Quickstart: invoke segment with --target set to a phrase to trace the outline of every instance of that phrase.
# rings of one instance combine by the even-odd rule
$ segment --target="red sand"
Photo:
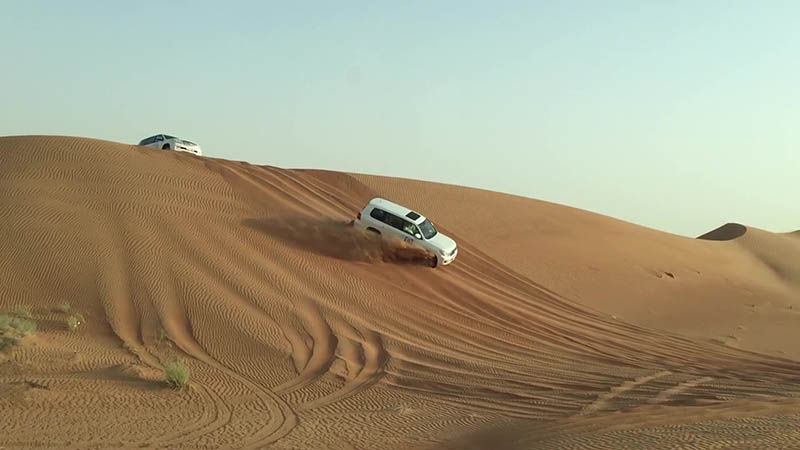
[[[29,306],[40,329],[0,355],[0,446],[79,448],[361,448],[679,448],[689,435],[700,448],[798,447],[798,337],[800,237],[731,225],[698,239],[678,237],[565,206],[480,190],[416,181],[319,171],[293,171],[87,139],[33,136],[0,138],[0,309]],[[384,244],[344,226],[371,196],[385,196],[423,212],[459,243],[460,255],[451,266],[434,269],[422,265],[416,249]],[[192,370],[189,388],[175,392],[164,385],[161,364],[178,356]],[[74,331],[67,330],[63,302],[88,319]]]

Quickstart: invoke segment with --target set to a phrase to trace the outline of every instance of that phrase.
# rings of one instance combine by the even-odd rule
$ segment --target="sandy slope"
[[[777,234],[730,223],[696,240],[657,231],[589,212],[541,201],[492,192],[403,179],[355,175],[357,179],[377,192],[418,208],[508,267],[570,299],[597,310],[640,325],[673,331],[699,338],[718,340],[737,347],[800,358],[800,346],[795,345],[800,308],[800,241],[795,234]]]
[[[788,351],[788,344],[746,338],[728,345],[707,339],[728,325],[766,326],[774,317],[794,321],[796,236],[777,236],[754,229],[730,241],[686,240],[571,208],[465,188],[317,171],[291,171],[86,139],[51,137],[0,137],[0,308],[30,305],[40,331],[0,357],[0,446],[95,448],[453,448],[623,448],[684,442],[686,433],[698,433],[720,445],[751,439],[740,448],[797,443],[796,424],[799,361],[735,347]],[[420,256],[406,248],[386,246],[343,225],[377,192],[421,209],[461,244],[458,262],[439,271],[415,263]],[[176,356],[183,358],[194,376],[188,391],[170,391],[160,380],[159,364]],[[76,332],[67,331],[57,305],[66,301],[89,321]],[[709,426],[729,431],[709,438]]]

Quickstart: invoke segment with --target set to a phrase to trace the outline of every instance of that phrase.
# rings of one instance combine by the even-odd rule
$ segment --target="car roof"
[[[372,206],[377,207],[391,213],[405,218],[410,220],[416,224],[423,222],[426,219],[423,215],[408,208],[380,197],[377,197],[370,200],[369,205]]]

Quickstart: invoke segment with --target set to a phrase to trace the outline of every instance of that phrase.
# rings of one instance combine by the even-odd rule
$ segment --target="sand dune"
[[[796,341],[798,271],[791,263],[800,253],[796,237],[752,229],[726,240],[686,239],[564,206],[479,190],[406,180],[308,170],[288,170],[142,148],[91,139],[31,136],[0,138],[0,309],[29,305],[40,330],[0,356],[0,446],[84,448],[389,448],[624,448],[674,448],[693,432],[715,445],[743,448],[798,445],[797,430],[798,363],[791,341]],[[370,197],[384,195],[418,209],[459,242],[460,252],[455,264],[434,270],[424,265],[425,255],[399,244],[385,244],[345,226]],[[174,392],[162,383],[161,364],[178,356],[193,373],[189,389]],[[65,327],[64,301],[88,319],[74,332]],[[707,430],[725,429],[715,439]]]
[[[590,308],[640,325],[672,331],[698,338],[719,340],[735,347],[800,358],[800,349],[793,342],[800,299],[797,289],[799,248],[793,236],[766,232],[736,224],[727,224],[695,240],[661,232],[586,211],[541,201],[492,192],[403,179],[355,175],[362,182],[380,194],[392,197],[429,213],[434,221],[441,221],[455,233],[520,274]],[[465,204],[476,205],[467,210]]]

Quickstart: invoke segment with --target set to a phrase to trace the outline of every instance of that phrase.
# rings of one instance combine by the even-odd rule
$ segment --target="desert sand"
[[[800,448],[800,267],[800,237],[730,223],[692,240],[574,208],[495,192],[420,181],[313,170],[290,170],[75,137],[24,136],[0,138],[0,313],[29,310],[39,330],[0,354],[0,448],[546,449]],[[412,249],[383,243],[346,225],[373,196],[383,196],[419,210],[459,243],[459,256],[452,265],[431,270]],[[180,391],[166,386],[161,366],[177,357],[191,370],[190,384]],[[71,331],[65,319],[78,311],[86,319]]]

